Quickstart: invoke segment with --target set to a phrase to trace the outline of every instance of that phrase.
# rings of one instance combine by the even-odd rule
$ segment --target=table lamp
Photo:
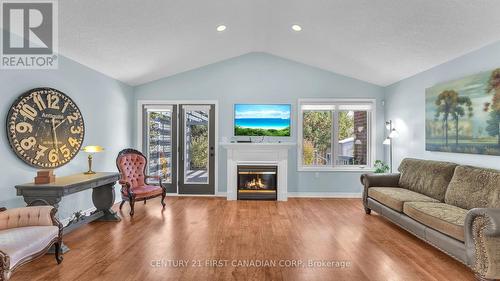
[[[93,154],[96,153],[101,152],[105,149],[103,147],[99,146],[85,146],[83,149],[84,152],[88,153],[88,165],[89,167],[87,172],[84,172],[84,174],[89,175],[97,173],[93,171],[92,170],[92,164]]]

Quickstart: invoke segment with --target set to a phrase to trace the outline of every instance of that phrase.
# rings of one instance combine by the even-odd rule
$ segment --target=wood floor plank
[[[124,218],[120,223],[95,222],[80,228],[64,237],[64,241],[72,249],[64,257],[63,263],[57,266],[52,255],[47,255],[19,269],[10,280],[76,280],[80,281],[99,280],[289,280],[473,280],[473,274],[468,268],[391,223],[376,214],[365,215],[359,199],[291,199],[287,202],[259,201],[227,201],[222,198],[190,197],[167,197],[167,207],[162,211],[159,200],[149,200],[147,205],[137,204],[134,218],[128,217],[128,206],[118,213]],[[337,266],[325,264],[320,261],[337,261]],[[346,266],[339,266],[342,261],[348,262]],[[152,266],[157,261],[161,266]]]

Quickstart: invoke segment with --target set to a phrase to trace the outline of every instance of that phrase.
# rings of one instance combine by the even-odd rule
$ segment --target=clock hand
[[[55,118],[52,118],[52,124],[54,140],[55,148],[58,155],[59,153],[58,142],[57,137],[55,123]]]
[[[54,129],[56,129],[67,120],[65,119],[62,121],[57,125],[56,125]]]

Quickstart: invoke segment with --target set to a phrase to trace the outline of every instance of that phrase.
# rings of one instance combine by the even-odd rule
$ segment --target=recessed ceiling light
[[[220,25],[218,26],[217,26],[216,30],[219,32],[221,32],[225,30],[226,30],[227,27],[224,25]]]
[[[302,31],[302,27],[299,25],[295,24],[291,26],[292,30],[297,32]]]

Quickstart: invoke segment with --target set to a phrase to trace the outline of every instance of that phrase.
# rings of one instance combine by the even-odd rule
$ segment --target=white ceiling
[[[61,54],[108,75],[131,85],[137,85],[250,52],[265,52],[290,59],[383,86],[393,83],[493,42],[500,40],[500,1],[494,0],[252,0],[108,0],[59,0],[59,38]],[[300,33],[291,31],[290,26],[296,22],[304,28]],[[222,23],[228,26],[226,31],[219,33],[214,28]]]

